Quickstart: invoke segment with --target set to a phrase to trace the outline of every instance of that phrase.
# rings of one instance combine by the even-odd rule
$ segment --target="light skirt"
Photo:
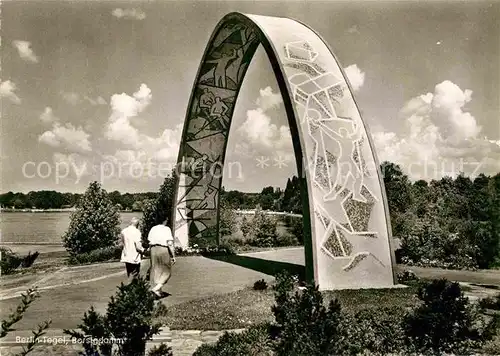
[[[152,288],[157,289],[161,288],[169,279],[171,275],[171,266],[172,268],[171,258],[167,247],[159,246],[152,246],[150,252],[151,265],[150,276],[150,284]]]

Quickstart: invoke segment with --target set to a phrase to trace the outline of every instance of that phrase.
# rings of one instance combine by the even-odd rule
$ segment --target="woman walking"
[[[150,248],[150,257],[151,261],[150,280],[151,290],[157,297],[162,297],[162,287],[167,283],[171,276],[172,265],[175,264],[175,260],[174,239],[171,230],[167,225],[169,219],[166,219],[163,223],[155,226],[151,229],[148,235],[148,239]]]

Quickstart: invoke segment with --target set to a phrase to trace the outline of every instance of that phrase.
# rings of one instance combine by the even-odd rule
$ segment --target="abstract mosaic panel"
[[[306,186],[308,205],[302,210],[310,216],[311,226],[305,226],[311,233],[312,258],[315,281],[324,289],[370,286],[388,286],[393,284],[392,261],[386,204],[379,172],[375,169],[378,165],[362,120],[342,70],[326,44],[309,27],[289,19],[231,13],[219,23],[209,43],[197,76],[186,119],[179,157],[182,167],[177,196],[175,231],[182,244],[214,245],[218,242],[218,209],[225,150],[235,102],[247,68],[258,45],[262,43],[272,63],[283,95],[289,97],[285,102],[292,131],[299,134],[293,139],[301,143],[295,153],[305,168],[302,178]]]
[[[217,245],[217,220],[219,199],[219,191],[221,187],[222,170],[226,144],[237,93],[241,85],[242,79],[258,44],[258,36],[252,28],[236,21],[228,21],[216,33],[210,44],[198,75],[185,124],[180,156],[181,168],[176,208],[175,229],[187,232],[188,236],[177,236],[182,245],[195,244],[202,246]]]

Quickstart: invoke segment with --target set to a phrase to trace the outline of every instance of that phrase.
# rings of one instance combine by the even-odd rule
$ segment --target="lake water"
[[[34,213],[24,212],[7,213],[1,212],[1,243],[13,242],[34,243],[61,243],[61,238],[67,230],[70,222],[70,212],[54,212],[48,213],[38,212]],[[121,224],[122,228],[126,227],[133,216],[142,217],[142,213],[123,212],[125,213],[120,213],[122,222]]]

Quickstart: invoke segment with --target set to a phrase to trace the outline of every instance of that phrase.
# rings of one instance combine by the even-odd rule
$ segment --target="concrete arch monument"
[[[194,244],[201,246],[218,244],[219,192],[222,181],[222,170],[234,106],[247,69],[258,46],[263,46],[269,58],[282,95],[290,127],[299,175],[302,183],[303,216],[305,239],[306,277],[315,281],[321,289],[389,287],[394,285],[393,260],[388,212],[383,183],[369,133],[362,119],[345,76],[335,57],[325,42],[308,26],[291,19],[231,13],[221,20],[213,32],[202,59],[188,106],[178,161],[179,172],[174,206],[173,231],[182,247]]]

